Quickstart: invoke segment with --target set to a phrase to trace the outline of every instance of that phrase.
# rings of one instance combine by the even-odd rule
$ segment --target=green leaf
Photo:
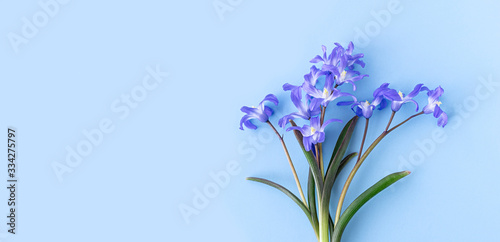
[[[404,171],[391,174],[385,177],[375,184],[369,188],[354,200],[344,212],[337,223],[334,230],[334,238],[333,242],[340,242],[343,233],[348,223],[357,211],[367,202],[376,195],[397,181],[411,173],[408,171]]]
[[[357,152],[353,152],[355,153],[352,153],[345,157],[341,162],[339,167],[337,171],[336,178],[337,178],[340,173],[350,160],[351,160],[353,159],[349,157],[352,155],[356,156],[357,154]]]
[[[307,191],[308,197],[309,209],[311,216],[313,224],[313,228],[317,236],[319,236],[319,226],[317,214],[316,201],[315,185],[313,176],[311,171],[309,171],[308,182],[308,186]]]
[[[279,190],[289,197],[301,208],[308,218],[310,222],[314,229],[314,224],[309,210],[306,206],[300,199],[287,189],[284,187],[278,184],[273,182],[266,179],[252,177],[248,177],[247,180],[258,182],[268,185],[275,188]]]
[[[336,178],[337,172],[339,168],[348,146],[355,128],[358,118],[359,117],[355,116],[346,124],[341,133],[339,137],[331,159],[325,176],[323,192],[321,194],[319,217],[320,231],[320,236],[325,236],[328,232],[329,206],[331,195],[332,189]],[[345,163],[354,157],[358,153],[352,153],[345,158]]]
[[[316,186],[316,190],[318,194],[322,194],[323,188],[323,177],[320,170],[316,160],[312,152],[310,151],[306,151],[304,146],[303,143],[303,138],[302,134],[298,131],[294,129],[294,133],[301,148],[307,160],[315,182]],[[295,122],[293,120],[289,120],[292,126],[297,126]]]
[[[329,218],[329,229],[330,237],[330,241],[333,242],[333,237],[334,227],[334,223],[332,218],[331,217],[330,215]]]
[[[298,143],[302,150],[308,162],[310,169],[309,168],[308,187],[308,198],[309,208],[311,216],[312,225],[317,237],[319,237],[319,226],[316,205],[316,194],[322,194],[323,188],[323,177],[320,170],[316,160],[312,152],[310,151],[306,151],[303,142],[303,135],[297,130],[293,130]],[[297,126],[293,120],[289,120],[292,126]]]
[[[335,179],[340,166],[342,162],[341,161],[344,156],[353,134],[356,125],[358,120],[358,116],[354,116],[344,127],[339,136],[332,154],[329,165],[327,171],[327,176],[329,172],[334,172],[330,174],[333,174]]]

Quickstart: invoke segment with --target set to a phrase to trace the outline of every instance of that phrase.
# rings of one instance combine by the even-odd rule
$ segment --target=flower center
[[[316,131],[317,130],[313,127],[311,127],[311,134],[314,134]]]
[[[329,95],[329,90],[328,92],[327,88],[324,88],[323,94],[323,98],[327,98]]]
[[[443,103],[440,101],[436,102],[437,105],[439,106]]]
[[[254,106],[252,106],[250,107],[255,109],[257,107]]]
[[[367,99],[365,102],[365,106],[369,106],[370,104],[370,103]]]
[[[346,71],[345,70],[341,73],[340,78],[341,79],[345,79],[346,75]]]
[[[401,98],[403,98],[403,94],[400,90],[398,93]]]

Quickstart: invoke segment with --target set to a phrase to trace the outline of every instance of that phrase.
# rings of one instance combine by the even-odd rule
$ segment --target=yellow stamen
[[[345,69],[341,74],[340,77],[340,79],[345,79],[346,73]]]
[[[312,127],[311,128],[311,132],[313,135],[316,131],[316,129]]]
[[[255,106],[251,106],[253,108],[257,108]]]
[[[441,100],[440,102],[439,100],[436,104],[439,106],[442,104]]]
[[[370,102],[368,100],[364,103],[368,106],[370,105]]]
[[[400,90],[398,93],[401,98],[403,98],[403,94]]]
[[[323,95],[324,97],[328,97],[329,95],[329,91],[325,88],[324,87]]]

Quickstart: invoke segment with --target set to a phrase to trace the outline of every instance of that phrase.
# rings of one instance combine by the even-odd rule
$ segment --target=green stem
[[[319,205],[319,230],[320,242],[329,242],[329,222],[328,218],[330,217],[329,214],[330,213],[326,213],[320,212],[325,210],[323,206],[329,206],[329,204],[325,204],[321,203]],[[328,211],[329,209],[327,208],[326,210]]]
[[[349,186],[350,182],[354,176],[353,172],[351,170],[351,173],[346,181],[347,187],[344,184],[344,187],[340,196],[336,211],[335,220],[334,219],[335,223],[336,224],[340,218],[340,217],[344,199],[345,201],[346,192],[343,190],[348,191],[347,190]],[[365,141],[366,141],[367,134],[369,123],[369,118],[367,118],[366,121],[365,127],[361,144],[356,164],[354,169],[353,170],[356,169],[356,165],[361,165],[360,162]],[[349,185],[348,183],[347,181],[349,181]]]
[[[347,179],[342,190],[339,200],[336,213],[335,220],[336,225],[340,217],[341,211],[346,194],[349,187],[355,175],[364,161],[380,141],[390,133],[396,129],[410,120],[424,113],[422,112],[416,114],[411,116],[402,122],[387,131],[383,131],[381,135],[370,145],[363,155],[360,154],[361,157],[359,159],[352,170]],[[390,121],[391,122],[392,121],[392,117]]]
[[[324,176],[324,168],[323,159],[322,148],[322,144],[320,143],[318,143],[318,150],[317,155],[319,158],[319,164],[322,176]],[[323,125],[326,112],[326,107],[321,106],[321,111],[320,126],[322,126]]]
[[[324,165],[323,156],[322,147],[322,143],[318,143],[318,154],[317,152],[319,159],[319,164],[322,177],[323,175],[324,177],[325,172],[324,171]]]
[[[283,138],[269,120],[267,122],[275,132],[279,138],[283,147],[284,151],[292,171],[297,187],[303,203],[304,203],[305,206],[308,206],[302,188],[296,171],[290,156],[286,145],[283,139]]]

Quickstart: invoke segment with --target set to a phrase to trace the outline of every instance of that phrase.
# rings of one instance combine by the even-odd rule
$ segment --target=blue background
[[[332,48],[334,42],[346,44],[353,39],[357,52],[364,52],[367,65],[361,72],[371,75],[358,83],[357,97],[370,97],[372,90],[384,82],[391,82],[393,87],[408,92],[414,84],[422,82],[431,87],[441,85],[445,90],[442,108],[449,113],[450,123],[436,140],[436,120],[429,116],[422,117],[394,133],[375,150],[356,176],[347,197],[347,203],[383,176],[399,170],[412,170],[412,174],[375,198],[359,211],[346,229],[344,241],[497,241],[500,211],[499,162],[495,155],[500,144],[498,124],[500,71],[498,67],[500,4],[496,1],[400,1],[397,13],[388,12],[390,0],[362,1],[221,1],[228,10],[219,15],[212,0],[199,1],[68,1],[59,7],[38,32],[16,47],[9,39],[12,33],[22,36],[23,19],[43,21],[43,8],[35,1],[1,1],[0,9],[0,77],[2,84],[0,127],[15,126],[18,133],[18,225],[15,237],[6,233],[7,190],[1,189],[0,236],[1,241],[242,241],[314,241],[315,237],[305,216],[288,198],[271,188],[244,180],[248,175],[268,178],[297,191],[279,142],[266,127],[256,131],[238,131],[241,105],[256,105],[267,93],[276,93],[283,104],[276,109],[278,115],[291,112],[287,93],[280,91],[284,82],[299,84],[310,66],[309,60],[321,51],[322,43]],[[125,94],[130,94],[148,74],[147,67],[157,67],[170,74],[123,118],[110,107]],[[73,168],[66,165],[67,147],[74,148],[86,139],[82,132],[98,128],[100,121],[108,118],[115,128]],[[307,167],[291,135],[285,135],[301,180],[305,184]],[[373,140],[386,123],[390,113],[385,109],[374,116],[368,141]],[[228,181],[214,187],[213,174],[226,174],[228,163],[233,173]],[[332,108],[331,116],[347,120],[352,114],[346,109]],[[56,163],[72,169],[59,180],[53,168]],[[194,208],[193,202],[207,186],[210,197]],[[350,151],[357,150],[361,131],[358,126]],[[196,210],[196,215],[183,216],[179,209],[188,206]],[[400,120],[412,113],[412,108],[406,107],[395,119]],[[342,126],[334,123],[327,130],[333,137]],[[391,13],[390,18],[378,19],[380,13]],[[325,146],[331,147],[335,141],[328,137]],[[340,183],[333,188],[336,195],[341,191]],[[482,79],[497,86],[484,86]]]

